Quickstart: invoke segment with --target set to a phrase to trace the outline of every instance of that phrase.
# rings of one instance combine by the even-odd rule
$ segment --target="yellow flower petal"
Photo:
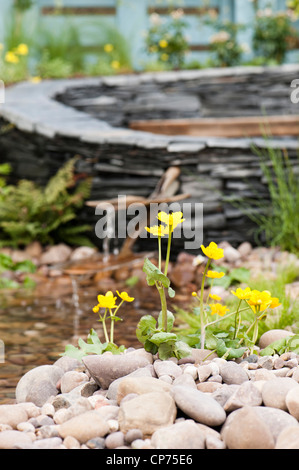
[[[22,43],[20,44],[19,44],[15,51],[16,54],[23,55],[28,55],[29,51],[29,49],[27,45],[27,44]]]
[[[166,48],[168,46],[168,42],[164,39],[161,39],[159,42],[159,46],[162,48]]]
[[[219,303],[215,303],[210,306],[212,315],[216,314],[220,316],[224,316],[229,310],[227,307]]]
[[[98,297],[99,307],[104,308],[112,308],[116,307],[115,302],[117,298],[117,297],[113,295],[112,291],[108,291],[105,295],[98,295]]]
[[[221,272],[208,270],[207,275],[206,273],[206,277],[214,279],[218,279],[223,277],[226,274],[223,272]]]
[[[12,51],[8,51],[5,55],[5,61],[9,63],[13,63],[15,64],[19,63],[19,59],[17,55],[13,52]]]
[[[118,295],[121,299],[125,301],[130,302],[134,301],[135,299],[134,297],[130,297],[127,292],[123,292],[119,293],[120,292],[116,291]]]
[[[150,233],[155,236],[159,236],[162,237],[169,234],[169,229],[163,225],[156,225],[149,228],[150,227],[145,227],[146,230]]]
[[[221,301],[222,299],[221,297],[215,294],[209,294],[209,296],[212,300]]]
[[[240,288],[237,288],[235,292],[233,291],[230,292],[241,300],[246,300],[250,298],[251,293],[251,289],[248,287],[244,289],[244,290]]]
[[[112,52],[114,48],[114,46],[112,44],[108,43],[109,44],[105,44],[104,47],[104,51],[108,53]]]
[[[224,250],[220,248],[218,248],[217,244],[214,242],[212,242],[208,245],[210,246],[205,247],[202,245],[201,244],[201,248],[203,252],[208,258],[212,259],[217,260],[223,257],[224,255]]]
[[[184,222],[185,219],[183,219],[183,213],[180,211],[168,214],[164,211],[160,211],[157,217],[158,219],[159,220],[168,226],[170,232],[172,232],[180,223]]]

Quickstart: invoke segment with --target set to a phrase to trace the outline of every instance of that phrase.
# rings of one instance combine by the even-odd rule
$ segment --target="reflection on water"
[[[0,363],[0,403],[14,403],[16,384],[23,374],[38,365],[51,364],[59,358],[64,349],[66,344],[71,343],[77,346],[77,340],[80,336],[85,340],[90,328],[95,328],[103,342],[101,326],[97,321],[97,315],[92,312],[92,308],[97,302],[98,287],[87,285],[87,281],[81,283],[70,277],[64,286],[62,280],[53,281],[52,286],[42,285],[38,296],[19,292],[4,296],[0,300],[0,339],[4,340],[5,348],[4,363]],[[117,286],[118,290],[127,290],[136,300],[132,303],[126,303],[119,312],[123,322],[117,324],[115,334],[115,341],[118,345],[123,344],[127,347],[131,346],[140,347],[140,343],[136,339],[136,326],[141,316],[148,313],[153,314],[158,312],[159,304],[158,299],[153,289],[138,284],[134,287],[129,289],[124,286]],[[103,280],[103,290],[107,290],[107,280]]]

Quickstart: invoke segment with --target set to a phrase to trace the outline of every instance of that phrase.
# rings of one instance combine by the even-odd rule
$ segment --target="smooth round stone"
[[[6,424],[12,427],[13,428],[17,428],[18,424],[24,422],[28,420],[28,415],[24,408],[23,407],[16,404],[11,404],[6,405],[0,405],[0,424]]]
[[[296,387],[299,396],[299,386],[297,382],[291,378],[285,377],[279,377],[272,380],[266,381],[262,389],[262,398],[265,406],[269,407],[278,408],[282,410],[287,411],[286,397],[288,393],[292,388]]]
[[[25,447],[33,445],[32,444],[32,440],[28,434],[29,433],[26,433],[14,430],[8,430],[6,431],[2,431],[0,434],[0,449],[12,449]]]
[[[37,406],[43,406],[46,401],[52,396],[58,395],[58,391],[56,385],[64,373],[61,368],[53,365],[42,365],[44,366],[39,366],[27,372],[19,381],[16,388],[16,399],[17,403],[26,402],[32,402]]]
[[[285,330],[279,329],[272,329],[262,334],[259,341],[259,346],[262,350],[268,346],[275,341],[285,338],[289,336],[293,336],[295,334],[293,333]]]
[[[198,422],[211,426],[217,426],[222,425],[226,418],[226,414],[221,405],[209,395],[196,389],[190,387],[178,385],[178,386],[173,387],[172,393],[176,403],[177,407],[181,409],[186,415]]]
[[[118,431],[116,432],[110,433],[106,438],[105,443],[105,447],[108,449],[114,449],[118,447],[123,446],[125,442],[124,435],[124,433],[120,431]]]

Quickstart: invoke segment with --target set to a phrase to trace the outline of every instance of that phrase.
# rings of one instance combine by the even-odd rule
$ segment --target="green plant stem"
[[[240,316],[239,311],[242,300],[240,298],[237,310],[235,316],[235,326],[234,335],[233,339],[235,339],[238,335],[240,324]],[[238,328],[237,330],[237,317],[239,317]]]
[[[111,309],[109,309],[111,321],[110,338],[110,342],[113,343],[114,341],[114,330],[115,318],[116,314],[118,311],[121,305],[123,304],[124,300],[122,300],[113,313]]]
[[[167,332],[167,304],[164,287],[162,286],[160,286],[156,283],[157,288],[160,296],[161,302],[162,321],[162,327],[165,332]]]
[[[214,321],[207,323],[204,328],[206,329],[206,328],[210,326],[218,323],[230,317],[231,316],[236,315],[237,312],[238,314],[238,311],[235,311],[225,315],[225,317],[222,317]],[[244,308],[239,310],[239,312],[239,313],[243,311],[247,310],[251,307],[244,307]]]
[[[172,225],[169,225],[169,235],[168,239],[167,252],[165,264],[165,268],[164,273],[166,277],[167,275],[169,262],[170,256],[171,243],[172,233]]]
[[[161,241],[161,236],[158,236],[158,249],[159,257],[158,264],[159,262],[158,267],[161,272],[162,258]]]
[[[212,259],[208,259],[203,275],[201,287],[200,303],[200,307],[201,327],[201,335],[200,346],[202,350],[204,348],[205,338],[205,329],[204,316],[203,299],[204,287],[205,279],[211,260]]]
[[[110,308],[109,310],[111,320],[110,337],[110,342],[113,343],[114,341],[114,323],[115,321],[114,322],[115,311],[113,314]]]
[[[100,321],[102,322],[104,335],[105,336],[105,340],[108,344],[109,342],[109,337],[107,331],[106,325],[105,322],[107,313],[107,309],[106,308],[103,318],[100,316]]]

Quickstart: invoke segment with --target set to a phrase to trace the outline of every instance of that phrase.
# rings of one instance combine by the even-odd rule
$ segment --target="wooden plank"
[[[201,16],[207,14],[213,14],[211,15],[219,14],[219,8],[215,7],[216,8],[202,7],[182,7],[183,12],[184,10],[184,15],[196,15]],[[162,15],[169,15],[171,12],[176,10],[179,6],[177,8],[169,7],[161,7],[156,6],[152,7],[149,7],[147,11],[148,11],[148,14],[156,13]]]
[[[99,15],[116,15],[116,7],[43,7],[41,10],[42,15]]]
[[[285,135],[299,136],[299,116],[289,115],[284,115],[280,116],[271,116],[265,117],[261,116],[247,117],[221,118],[210,118],[166,120],[131,121],[129,126],[131,129],[149,132],[156,134],[200,136],[207,137],[246,137],[261,136],[265,134],[276,136],[287,136]]]

